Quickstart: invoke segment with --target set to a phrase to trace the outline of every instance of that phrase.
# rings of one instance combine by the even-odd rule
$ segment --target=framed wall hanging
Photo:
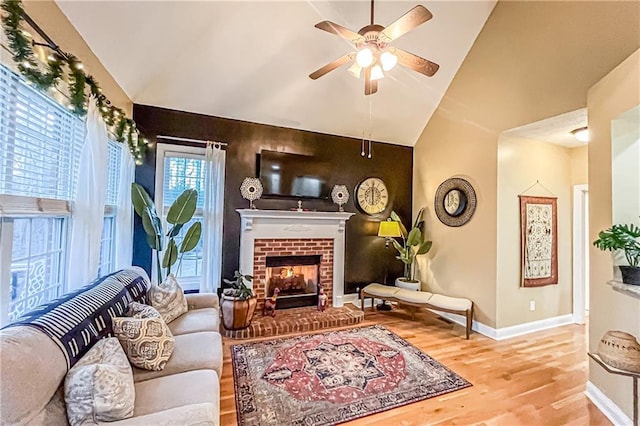
[[[434,209],[439,220],[446,225],[453,227],[458,227],[467,223],[471,218],[475,212],[477,201],[475,190],[469,182],[461,178],[451,178],[444,181],[437,189],[434,202]]]
[[[557,197],[552,197],[519,195],[520,203],[521,227],[521,287],[537,287],[558,284],[557,211]]]

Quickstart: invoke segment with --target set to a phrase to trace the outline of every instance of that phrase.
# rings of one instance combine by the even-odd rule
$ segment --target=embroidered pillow
[[[166,324],[162,318],[147,318],[115,317],[113,320],[113,328],[114,334],[120,342],[129,361],[135,366],[143,369],[160,371],[158,370],[163,370],[174,350],[175,340]]]
[[[152,306],[159,312],[167,324],[188,311],[187,302],[182,289],[173,274],[169,274],[163,283],[159,285],[152,284],[149,293],[149,298]]]
[[[127,316],[140,319],[145,318],[161,318],[160,313],[154,308],[152,306],[136,302],[131,302],[128,306]]]
[[[107,338],[98,341],[67,373],[64,384],[65,400],[68,420],[71,426],[115,421],[132,417],[134,412],[135,390],[132,369],[120,344],[116,338]]]

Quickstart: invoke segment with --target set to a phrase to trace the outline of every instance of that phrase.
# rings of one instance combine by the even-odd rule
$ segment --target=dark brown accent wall
[[[388,217],[391,210],[396,210],[407,224],[411,218],[412,170],[413,148],[381,143],[373,143],[373,157],[369,159],[361,157],[361,141],[356,139],[171,110],[150,106],[134,105],[134,119],[145,137],[155,142],[157,134],[228,142],[225,171],[225,197],[223,233],[223,277],[230,277],[238,267],[240,219],[236,209],[248,207],[248,202],[242,198],[238,187],[246,176],[256,176],[256,155],[263,149],[310,155],[331,165],[331,180],[328,185],[346,184],[351,194],[344,210],[356,213],[346,225],[345,293],[353,293],[357,288],[372,282],[382,282],[386,275],[389,283],[402,274],[403,268],[393,248],[385,249],[384,239],[377,236],[378,222]],[[357,209],[353,201],[355,186],[364,179],[373,176],[383,179],[389,189],[390,201],[388,209],[380,215],[368,216]],[[151,251],[147,245],[139,218],[136,216],[134,236],[134,264],[151,271]],[[150,150],[136,172],[136,181],[148,190],[153,198],[155,191],[155,150]],[[288,210],[297,206],[297,199],[261,199],[255,202],[258,209]],[[337,211],[338,206],[329,201],[311,200],[303,202],[303,207],[320,211]]]

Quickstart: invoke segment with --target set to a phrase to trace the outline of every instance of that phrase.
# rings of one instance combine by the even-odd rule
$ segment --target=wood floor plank
[[[428,312],[418,313],[414,322],[405,312],[377,313],[367,311],[366,320],[358,326],[381,324],[471,382],[472,387],[348,422],[349,426],[398,425],[404,426],[423,425],[485,425],[489,426],[610,425],[609,421],[584,395],[588,374],[586,325],[569,325],[497,342],[474,332],[469,340],[464,340],[464,327],[440,320],[436,315]],[[234,344],[265,339],[245,340],[241,341],[223,338],[224,353],[220,405],[222,426],[237,424],[230,348]]]

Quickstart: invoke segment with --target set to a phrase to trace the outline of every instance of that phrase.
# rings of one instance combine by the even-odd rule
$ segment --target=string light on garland
[[[69,109],[75,114],[82,117],[87,111],[87,105],[90,95],[94,97],[99,111],[106,125],[111,131],[118,142],[127,143],[137,165],[142,165],[144,154],[149,144],[148,140],[141,137],[134,121],[126,116],[123,110],[111,104],[93,77],[84,71],[84,66],[78,58],[71,54],[64,52],[54,45],[35,42],[32,35],[21,27],[25,16],[24,9],[20,0],[2,0],[0,8],[5,12],[2,17],[2,23],[14,61],[21,74],[26,78],[27,84],[32,85],[43,91],[48,91],[55,88],[62,79],[67,68],[66,76],[69,87]],[[47,56],[47,63],[40,65],[34,53],[34,45],[42,45],[54,51]]]

